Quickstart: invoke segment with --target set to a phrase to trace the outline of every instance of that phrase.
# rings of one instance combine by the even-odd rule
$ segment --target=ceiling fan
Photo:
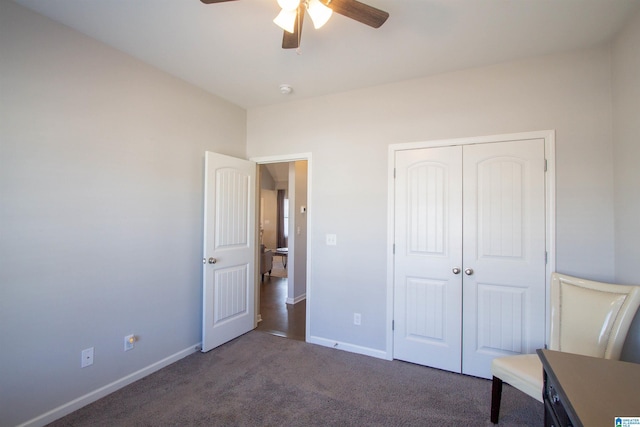
[[[389,17],[388,13],[355,0],[277,0],[282,10],[274,20],[277,25],[284,29],[282,48],[287,49],[300,47],[301,34],[305,11],[310,15],[316,29],[325,24],[334,12],[375,28],[379,28]],[[201,0],[205,4],[219,3],[236,0]]]

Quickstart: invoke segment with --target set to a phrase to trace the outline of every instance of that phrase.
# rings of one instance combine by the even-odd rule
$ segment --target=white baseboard
[[[202,347],[200,342],[189,347],[152,364],[113,382],[84,395],[17,426],[20,427],[41,427],[67,415],[138,380],[155,372],[185,357],[198,351]]]
[[[294,298],[287,298],[286,300],[286,304],[297,304],[297,303],[306,299],[306,293]]]
[[[348,343],[331,340],[325,338],[310,336],[306,342],[310,343],[346,351],[382,359],[391,360],[386,351],[369,348]]]

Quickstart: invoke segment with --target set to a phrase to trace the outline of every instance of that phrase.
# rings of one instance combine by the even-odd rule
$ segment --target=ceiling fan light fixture
[[[296,9],[292,10],[288,10],[282,9],[278,16],[272,21],[277,25],[284,30],[290,33],[293,33],[295,28],[295,24],[297,13]]]
[[[300,0],[277,0],[278,5],[284,10],[290,11],[294,11],[298,8],[300,4]]]
[[[308,12],[315,28],[319,29],[326,24],[334,12],[374,28],[379,28],[389,17],[389,13],[366,4],[358,0],[276,0],[282,11],[272,21],[283,30],[282,49],[297,49],[298,55],[305,12]],[[230,2],[235,0],[199,0],[205,4]]]
[[[325,25],[332,15],[333,11],[318,0],[308,0],[307,7],[308,12],[312,20],[315,29],[318,29]]]

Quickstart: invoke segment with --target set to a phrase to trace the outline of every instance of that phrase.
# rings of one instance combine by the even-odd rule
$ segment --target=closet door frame
[[[394,246],[395,238],[394,234],[395,216],[395,159],[397,151],[448,146],[459,146],[497,142],[518,141],[536,139],[543,139],[546,163],[545,190],[545,218],[546,226],[545,235],[547,259],[545,275],[545,293],[546,297],[545,320],[550,318],[549,292],[550,286],[550,274],[556,270],[556,229],[555,162],[555,130],[530,131],[529,132],[438,140],[391,144],[388,149],[388,180],[387,268],[387,309],[386,322],[387,326],[386,337],[386,359],[393,360],[394,281]],[[545,343],[548,344],[549,338],[549,332],[548,325],[545,325],[546,335]]]

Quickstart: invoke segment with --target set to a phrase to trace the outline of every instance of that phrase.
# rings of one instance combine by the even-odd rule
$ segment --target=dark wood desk
[[[571,426],[600,427],[615,426],[614,417],[640,417],[640,364],[629,363],[548,350],[537,350],[538,354],[542,362],[544,370],[544,385],[543,396],[545,407],[545,426]]]

